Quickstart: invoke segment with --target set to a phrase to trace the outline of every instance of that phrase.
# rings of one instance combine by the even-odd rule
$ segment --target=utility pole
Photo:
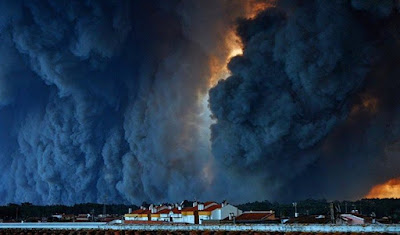
[[[107,195],[105,195],[105,198],[103,206],[103,216],[106,217],[106,209]]]
[[[295,217],[297,218],[298,217],[297,208],[297,202],[293,202],[292,204],[295,210]]]
[[[334,205],[332,201],[330,204],[331,221],[331,223],[334,224],[335,222],[334,209]]]
[[[94,222],[94,215],[95,211],[93,208],[91,211],[91,221]]]

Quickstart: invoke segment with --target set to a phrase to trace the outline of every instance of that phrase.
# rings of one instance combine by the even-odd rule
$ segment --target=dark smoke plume
[[[386,0],[291,1],[282,0],[253,19],[245,19],[250,6],[263,0],[217,0],[45,1],[17,1],[0,1],[0,170],[0,203],[29,201],[42,204],[91,202],[128,203],[175,201],[186,199],[245,201],[259,199],[289,199],[304,197],[358,197],[366,193],[372,185],[398,175],[400,100],[398,89],[399,35],[399,2]],[[226,44],[226,36],[235,26],[244,46],[244,55],[233,58],[229,64],[232,75],[210,91],[210,105],[215,123],[211,128],[212,134],[210,143],[210,122],[205,102],[213,70],[210,61],[224,62],[230,52]]]
[[[141,203],[145,200],[150,202],[173,201],[198,198],[207,194],[211,182],[212,164],[207,128],[202,127],[204,108],[199,98],[207,94],[210,74],[209,61],[211,56],[222,58],[226,52],[223,44],[225,31],[231,29],[235,19],[244,14],[241,1],[194,1],[135,0],[131,1],[4,1],[0,3],[0,129],[0,167],[2,171],[0,187],[1,203],[28,201],[41,204],[90,202]]]
[[[238,32],[244,43],[244,55],[232,59],[228,67],[233,74],[210,91],[210,105],[217,122],[212,127],[212,151],[220,167],[228,169],[232,189],[246,185],[253,193],[253,197],[285,200],[310,197],[341,198],[352,198],[364,196],[373,184],[399,175],[398,144],[400,133],[398,128],[400,95],[398,89],[399,36],[398,25],[400,18],[398,1],[316,1],[280,1],[276,8],[268,9],[253,20],[244,20],[239,23]]]

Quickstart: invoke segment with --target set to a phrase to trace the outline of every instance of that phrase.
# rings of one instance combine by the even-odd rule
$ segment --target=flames
[[[242,43],[240,39],[237,35],[233,29],[228,32],[223,46],[226,48],[224,55],[221,57],[211,56],[210,62],[211,76],[209,80],[209,89],[215,86],[219,80],[224,79],[230,76],[230,72],[227,67],[230,60],[234,57],[243,54],[243,48]]]
[[[400,198],[400,178],[394,178],[382,184],[377,185],[372,188],[366,196],[366,198]]]
[[[219,80],[224,79],[230,76],[230,72],[227,67],[230,60],[234,57],[243,54],[243,45],[240,38],[236,33],[235,28],[231,28],[226,34],[223,47],[225,52],[223,56],[211,56],[210,62],[211,76],[209,80],[209,89],[215,86]],[[244,14],[242,17],[249,19],[253,18],[262,11],[269,7],[275,6],[275,0],[247,0],[242,7],[244,8]]]

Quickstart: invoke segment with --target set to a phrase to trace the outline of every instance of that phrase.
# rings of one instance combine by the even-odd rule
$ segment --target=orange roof
[[[168,209],[164,209],[160,211],[159,210],[158,214],[168,214],[171,210]]]
[[[149,214],[150,212],[150,210],[147,210],[139,209],[134,211],[130,214]]]
[[[181,211],[177,208],[173,208],[172,211],[174,214],[181,214]]]
[[[175,208],[171,209],[164,209],[158,212],[157,214],[169,214],[171,212],[175,214],[180,214],[181,212],[182,211],[178,210],[178,208]]]
[[[204,205],[205,207],[211,204],[215,203],[218,204],[215,202],[208,201],[210,202],[205,202]]]
[[[265,212],[252,212],[250,213],[245,213],[238,216],[236,218],[237,222],[239,220],[260,220],[265,219],[275,214],[271,213]]]
[[[195,207],[191,207],[183,208],[182,211],[197,211],[198,209],[198,208],[196,205]]]
[[[221,205],[215,205],[211,206],[207,208],[206,208],[202,211],[213,211],[222,207]]]

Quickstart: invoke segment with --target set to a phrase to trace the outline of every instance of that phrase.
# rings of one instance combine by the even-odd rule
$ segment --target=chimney
[[[169,204],[168,209],[171,210],[172,208],[171,204],[170,206]]]
[[[193,203],[193,207],[196,207],[198,205],[197,201],[194,201]]]
[[[128,214],[131,214],[132,212],[132,208],[129,208],[128,210]]]
[[[198,210],[204,210],[204,204],[203,203],[199,203],[198,206]]]
[[[178,210],[181,211],[182,210],[182,206],[178,206]]]

